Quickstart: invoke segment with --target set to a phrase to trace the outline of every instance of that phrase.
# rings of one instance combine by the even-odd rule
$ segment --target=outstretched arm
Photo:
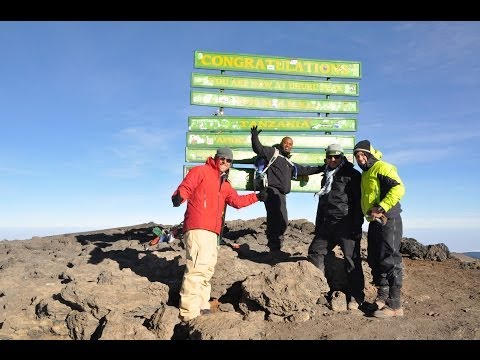
[[[239,195],[237,191],[231,187],[230,183],[226,181],[225,186],[229,187],[228,195],[226,196],[225,200],[227,204],[237,209],[245,207],[255,203],[259,201],[265,201],[266,197],[257,193],[253,192],[249,194],[243,195]]]
[[[297,175],[299,176],[303,176],[316,174],[324,172],[325,170],[326,165],[312,166],[305,166],[295,163],[294,163],[297,169]]]
[[[263,146],[260,141],[258,134],[263,130],[258,130],[258,128],[255,124],[255,126],[252,126],[251,131],[252,150],[259,156],[261,157],[265,157],[268,161],[272,158],[275,152],[275,151],[274,147],[270,146]]]

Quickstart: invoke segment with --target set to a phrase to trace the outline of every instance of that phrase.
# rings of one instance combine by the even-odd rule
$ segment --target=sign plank
[[[306,149],[304,150],[296,151],[292,152],[290,160],[303,165],[316,165],[324,163],[325,155],[324,149]],[[204,163],[209,156],[214,157],[217,148],[202,148],[186,147],[185,162]],[[245,148],[232,148],[234,160],[234,164],[253,164],[256,155],[253,150]],[[353,151],[346,151],[345,156],[351,162],[353,162]]]
[[[198,50],[194,52],[194,67],[198,68],[218,70],[224,70],[281,74],[322,77],[331,78],[361,78],[361,63],[353,61],[345,61],[293,58],[287,57],[269,56],[202,51]]]
[[[359,113],[358,101],[354,100],[337,100],[310,98],[297,98],[275,97],[229,94],[206,92],[200,92],[191,90],[191,104],[194,105],[236,108],[255,109],[277,111],[311,112],[322,113]]]
[[[272,146],[280,143],[283,137],[287,136],[291,137],[293,141],[294,149],[320,149],[323,151],[329,144],[338,143],[345,149],[353,149],[355,142],[355,136],[339,135],[324,135],[300,133],[289,134],[273,133],[264,133],[262,132],[259,137],[261,142],[264,146]],[[187,146],[192,147],[221,147],[225,146],[233,148],[251,148],[251,136],[250,132],[227,133],[212,133],[193,131],[187,133]]]
[[[357,119],[353,118],[335,118],[291,117],[256,117],[234,116],[188,116],[188,129],[191,131],[219,131],[223,130],[236,131],[249,131],[252,126],[256,125],[264,131],[303,131],[344,132],[350,131],[353,132],[357,130]]]
[[[312,80],[287,80],[279,78],[244,77],[236,76],[216,75],[208,74],[192,73],[191,80],[191,86],[195,87],[223,89],[250,90],[255,91],[278,92],[313,94],[352,96],[359,96],[359,84],[354,82],[310,81]]]

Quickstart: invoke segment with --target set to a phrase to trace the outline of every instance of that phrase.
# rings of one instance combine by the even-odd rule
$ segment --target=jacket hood
[[[211,157],[208,157],[205,163],[207,165],[211,167],[216,170],[220,175],[220,169],[217,165],[215,159],[215,158]],[[230,170],[231,169],[228,169],[225,173],[227,176],[227,178]]]
[[[220,171],[219,167],[218,167],[214,158],[212,157],[208,157],[205,163],[207,165],[217,170],[218,171]]]
[[[371,153],[373,157],[374,157],[378,160],[382,159],[383,153],[379,150],[374,149],[371,145]]]

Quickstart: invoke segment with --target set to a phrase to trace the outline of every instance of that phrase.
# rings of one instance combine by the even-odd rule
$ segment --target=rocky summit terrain
[[[172,226],[150,223],[129,227],[45,237],[35,237],[29,240],[0,242],[0,340],[132,340],[208,339],[213,340],[391,340],[455,340],[480,339],[480,261],[451,253],[444,244],[425,246],[415,239],[403,238],[402,243],[405,277],[402,293],[405,317],[378,320],[365,310],[347,310],[344,290],[346,281],[341,250],[337,247],[327,257],[327,271],[325,275],[306,260],[307,250],[313,236],[314,224],[303,219],[290,221],[285,238],[285,256],[274,258],[266,250],[265,217],[246,221],[237,220],[227,222],[212,285],[212,314],[199,317],[187,323],[178,320],[179,291],[185,264],[185,252],[180,234],[169,243],[163,241],[150,247],[149,242],[156,236],[152,231],[156,225],[171,231]],[[374,302],[375,292],[366,258],[366,238],[362,242],[363,269],[366,281],[366,302]]]

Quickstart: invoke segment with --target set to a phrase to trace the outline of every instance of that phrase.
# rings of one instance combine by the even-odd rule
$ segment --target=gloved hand
[[[259,134],[262,130],[258,130],[258,126],[256,125],[255,125],[251,127],[251,134],[254,135],[258,136]]]
[[[374,218],[370,216],[371,220],[369,221],[375,221],[379,223],[383,226],[387,224],[388,219],[385,214],[381,214],[381,216],[376,218]]]
[[[181,197],[179,192],[176,193],[176,194],[172,196],[172,202],[174,207],[179,207],[181,203],[182,203],[184,199]]]
[[[256,194],[258,201],[265,202],[267,200],[268,196],[268,194],[266,190],[263,190],[261,191]]]
[[[379,222],[383,225],[387,225],[386,224],[388,220],[388,219],[385,214],[382,214],[381,217],[376,219],[377,221],[380,220]]]
[[[369,221],[376,221],[383,225],[386,225],[388,219],[386,215],[384,214],[384,210],[380,207],[376,206],[367,211],[367,219],[369,219]],[[379,217],[375,217],[374,218],[373,213],[377,213],[375,214],[381,213]]]

